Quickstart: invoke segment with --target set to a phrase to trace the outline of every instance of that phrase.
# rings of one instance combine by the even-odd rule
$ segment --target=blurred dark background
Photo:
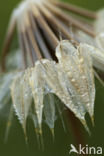
[[[68,156],[69,154],[70,145],[72,142],[75,146],[76,144],[75,138],[73,135],[73,131],[71,127],[71,123],[70,118],[68,121],[65,117],[66,133],[64,130],[61,123],[60,119],[58,119],[55,125],[55,139],[53,140],[50,132],[46,125],[43,125],[44,137],[43,135],[44,141],[44,146],[45,146],[43,151],[38,148],[36,137],[34,133],[34,129],[32,121],[28,119],[27,127],[28,135],[29,141],[28,139],[29,144],[27,146],[25,143],[23,132],[21,127],[16,117],[14,115],[13,124],[11,128],[8,140],[5,144],[4,141],[4,135],[7,113],[6,115],[7,111],[5,110],[1,112],[0,119],[0,156],[52,156]],[[96,146],[94,147],[100,146],[104,149],[104,88],[97,80],[96,83],[96,92],[95,113],[95,126],[93,130],[92,128],[92,133],[90,137],[79,122],[79,124],[81,128],[80,132],[83,137],[85,141],[85,144],[87,144],[90,146]],[[16,7],[16,6],[19,2],[19,0],[1,0],[0,7],[0,53],[1,51],[3,42],[7,27],[10,15],[11,15],[12,9]],[[93,10],[97,10],[104,7],[104,0],[66,0],[64,1],[70,2],[79,6]]]

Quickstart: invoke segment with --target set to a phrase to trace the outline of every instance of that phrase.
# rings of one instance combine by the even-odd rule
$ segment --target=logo
[[[72,153],[80,154],[84,154],[82,155],[87,154],[93,154],[91,155],[99,154],[97,155],[102,154],[103,154],[103,150],[102,147],[92,147],[94,146],[90,147],[88,145],[84,146],[83,147],[80,143],[78,149],[72,144],[70,146],[71,148],[69,152],[70,156]]]

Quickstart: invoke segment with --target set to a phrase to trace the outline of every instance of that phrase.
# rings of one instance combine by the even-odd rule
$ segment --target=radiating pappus
[[[52,131],[53,134],[54,130],[54,124],[57,116],[56,111],[56,107],[58,110],[58,112],[62,111],[61,106],[59,105],[55,102],[54,95],[56,95],[62,102],[64,107],[71,110],[75,115],[82,123],[88,131],[88,129],[85,118],[85,115],[88,111],[93,123],[94,121],[94,108],[95,92],[94,77],[92,65],[92,61],[89,50],[85,44],[81,44],[75,48],[68,40],[62,40],[58,45],[56,49],[56,55],[58,63],[52,60],[45,59],[41,59],[35,62],[34,67],[27,68],[26,70],[15,72],[10,74],[8,83],[4,80],[8,79],[8,75],[4,74],[3,78],[0,80],[2,81],[0,91],[5,93],[4,95],[0,94],[1,102],[3,102],[8,91],[9,99],[11,95],[13,107],[20,122],[24,130],[25,135],[26,133],[26,120],[29,114],[32,117],[37,134],[42,134],[42,125],[43,119]],[[47,100],[43,101],[46,95]],[[6,83],[7,84],[6,88],[5,88]]]
[[[17,28],[19,43],[23,57],[24,67],[25,68],[34,66],[36,60],[38,60],[42,58],[46,58],[48,59],[57,61],[57,59],[54,51],[60,40],[61,39],[59,38],[71,40],[69,41],[75,46],[82,42],[87,43],[95,47],[88,46],[91,52],[90,53],[93,59],[93,65],[97,68],[101,70],[104,70],[104,53],[101,47],[102,42],[98,35],[102,36],[104,35],[98,34],[100,29],[102,34],[103,32],[103,24],[100,24],[101,22],[103,23],[103,11],[95,12],[94,12],[77,7],[71,4],[67,4],[63,2],[51,0],[25,0],[20,3],[18,7],[13,11],[8,29],[6,38],[4,43],[3,52],[2,63],[2,67],[3,71],[8,65],[6,65],[6,61],[5,60],[9,50],[13,36],[15,33],[15,28]],[[93,19],[91,20],[86,20],[88,19]],[[102,27],[101,29],[99,28]]]

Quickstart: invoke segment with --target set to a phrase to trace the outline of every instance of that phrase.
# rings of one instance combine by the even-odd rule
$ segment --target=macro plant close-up
[[[20,1],[16,0],[8,2],[1,2],[0,10],[1,10],[0,18],[1,22],[0,29],[0,98],[0,156],[12,156],[16,155],[25,156],[32,155],[41,156],[49,156],[58,155],[63,156],[86,155],[86,156],[99,155],[104,156],[104,126],[103,122],[104,114],[104,38],[104,4],[103,0],[83,0],[34,0],[24,0]]]

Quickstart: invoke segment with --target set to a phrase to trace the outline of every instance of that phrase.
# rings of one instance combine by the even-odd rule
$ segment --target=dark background
[[[70,119],[69,121],[69,125],[67,124],[68,122],[66,122],[66,133],[63,128],[60,120],[57,121],[55,125],[55,138],[53,142],[51,135],[51,134],[48,128],[44,125],[43,126],[44,134],[43,139],[44,137],[44,144],[45,146],[43,151],[38,149],[38,147],[35,134],[34,133],[34,129],[32,121],[29,118],[28,121],[27,128],[29,141],[28,139],[29,144],[27,145],[26,146],[25,142],[22,129],[16,117],[14,115],[13,124],[11,128],[8,140],[5,144],[4,142],[4,138],[5,126],[7,114],[8,111],[4,110],[4,111],[0,113],[0,156],[51,156],[68,156],[69,154],[70,145],[71,143],[75,144],[75,140],[72,134],[73,134],[70,124]],[[86,132],[82,126],[81,131],[81,132],[84,137],[85,141],[85,143],[96,147],[100,146],[104,148],[104,89],[97,80],[96,83],[96,92],[95,113],[95,126],[92,132],[91,136],[89,136]],[[11,13],[13,8],[18,4],[19,0],[1,0],[0,3],[0,51],[1,51],[4,38],[9,19]],[[88,8],[92,10],[96,10],[104,7],[104,0],[67,0],[65,1],[70,2],[83,7]],[[6,109],[8,110],[9,106]]]

